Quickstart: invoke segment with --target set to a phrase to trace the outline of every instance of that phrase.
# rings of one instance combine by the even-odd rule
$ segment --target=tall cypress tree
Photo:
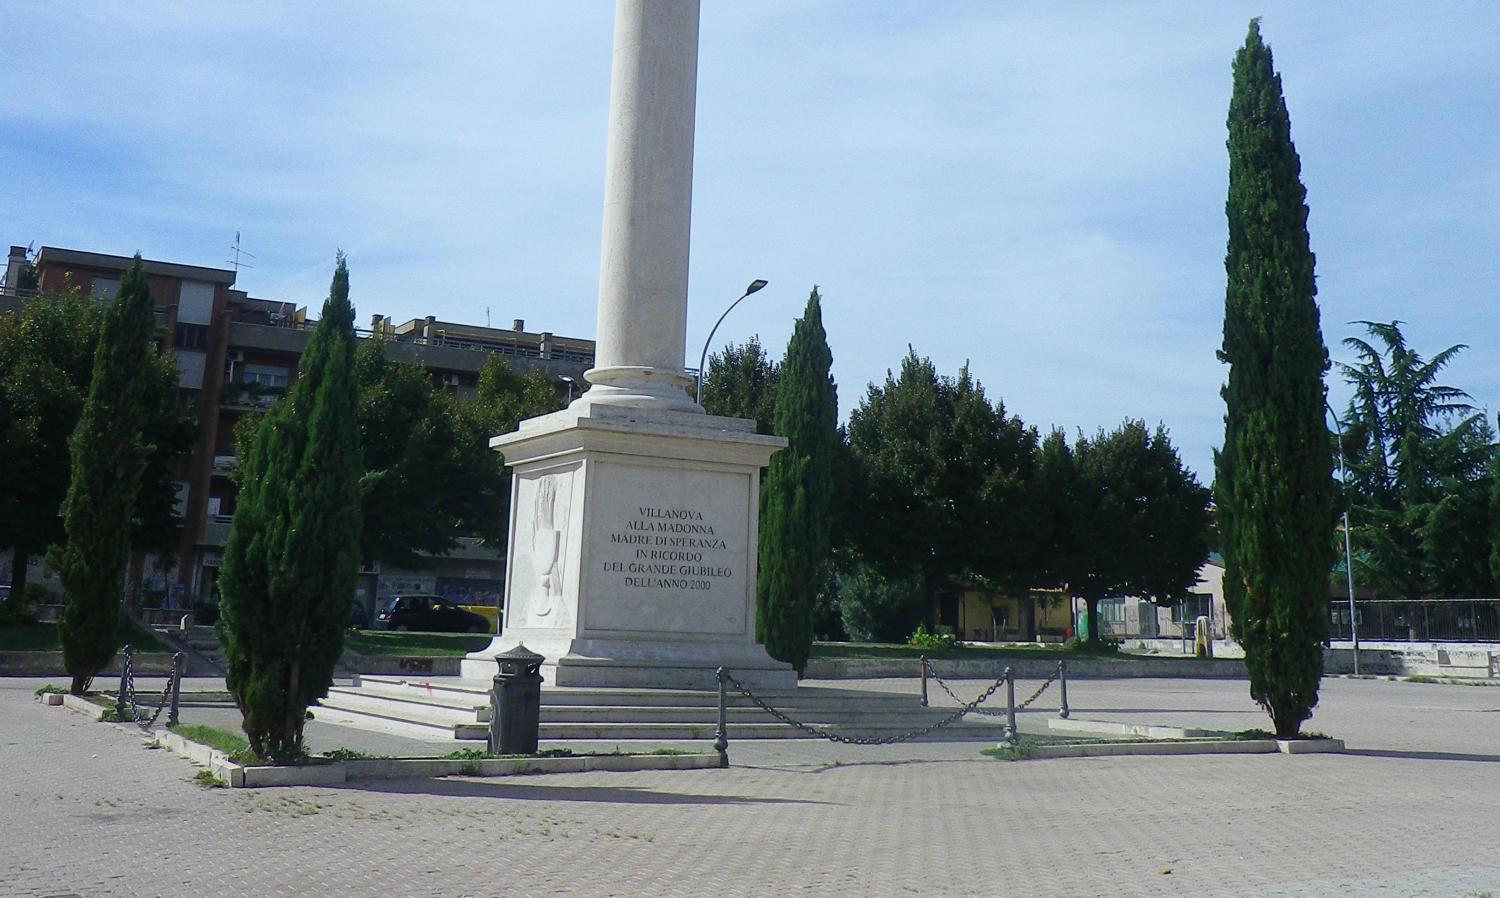
[[[1224,447],[1216,454],[1216,494],[1226,569],[1224,580],[1233,634],[1245,649],[1252,697],[1270,713],[1277,735],[1294,736],[1317,702],[1327,624],[1328,579],[1334,558],[1335,488],[1326,422],[1324,376],[1330,365],[1321,332],[1299,157],[1291,139],[1289,118],[1269,47],[1262,42],[1258,20],[1252,20],[1247,39],[1233,63],[1234,86],[1227,123],[1229,160],[1227,282],[1222,360],[1228,364]]]
[[[244,718],[244,728],[255,753],[284,763],[302,756],[302,734],[308,705],[328,692],[349,618],[359,562],[361,513],[358,486],[361,471],[354,358],[353,309],[348,300],[348,270],[340,253],[328,300],[300,363],[298,380],[285,399],[264,417],[240,466],[241,492],[224,557],[220,630],[227,650],[227,683]]]
[[[775,433],[788,438],[788,447],[772,457],[763,494],[759,549],[759,575],[757,585],[757,634],[771,656],[790,663],[801,673],[805,668],[812,648],[814,607],[829,555],[834,456],[838,445],[836,386],[830,373],[832,359],[821,317],[820,296],[814,287],[802,317],[796,323],[783,361],[773,420]]]
[[[145,397],[154,354],[155,317],[142,260],[138,256],[122,277],[116,299],[105,310],[94,354],[93,373],[79,421],[70,441],[71,475],[62,511],[67,542],[52,555],[68,600],[59,627],[66,669],[72,677],[71,692],[80,695],[113,655],[123,589],[124,568],[129,555],[131,525],[149,450],[142,437],[147,421]]]

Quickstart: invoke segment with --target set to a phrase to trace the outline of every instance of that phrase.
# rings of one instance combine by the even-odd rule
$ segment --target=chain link
[[[764,711],[786,724],[803,731],[815,737],[849,745],[882,745],[899,743],[916,739],[951,725],[968,714],[973,712],[993,695],[1006,680],[1003,676],[996,680],[974,701],[967,703],[948,716],[926,727],[904,733],[883,737],[868,737],[847,736],[797,720],[769,704],[737,681],[729,672],[725,671],[724,676],[730,685]]]
[[[132,721],[144,730],[153,727],[168,704],[170,697],[177,685],[177,680],[179,676],[178,665],[174,665],[156,708],[151,714],[145,713],[136,700],[136,695],[133,666],[133,652],[127,651],[123,657],[125,692],[118,697],[116,708],[117,717],[123,708],[129,707]]]
[[[1061,675],[1061,671],[1054,671],[1037,689],[1031,696],[1016,705],[1017,712],[1027,708],[1039,698]],[[938,686],[953,700],[962,704],[964,703],[933,670],[930,662],[924,658],[923,662],[931,679],[937,682]],[[1008,715],[1008,711],[993,709],[977,709],[977,714],[1000,717]]]

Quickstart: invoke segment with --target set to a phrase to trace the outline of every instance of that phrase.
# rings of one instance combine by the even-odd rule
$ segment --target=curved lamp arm
[[[763,279],[755,279],[750,284],[743,295],[733,302],[721,315],[711,330],[700,355],[700,363],[698,367],[697,385],[695,400],[701,406],[704,375],[704,367],[706,360],[706,355],[718,328],[727,315],[742,301],[750,295],[757,292],[766,286],[768,282]]]

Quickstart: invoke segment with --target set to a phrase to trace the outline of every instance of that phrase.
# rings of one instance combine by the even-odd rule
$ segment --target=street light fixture
[[[567,401],[570,405],[573,398],[574,382],[575,384],[574,378],[568,375],[560,375],[559,380],[567,384]]]
[[[765,279],[756,279],[751,282],[742,296],[735,300],[719,317],[705,342],[700,358],[698,369],[697,383],[695,401],[701,406],[704,375],[704,366],[708,349],[719,326],[732,309],[750,295],[757,292],[769,284]]]
[[[1344,428],[1337,414],[1325,398],[1325,406],[1334,420],[1337,431],[1337,438],[1340,479],[1344,494],[1343,524],[1346,560],[1346,569],[1348,589],[1348,598],[1355,677],[1360,675],[1359,650],[1355,603],[1355,589],[1352,568],[1352,549],[1349,518],[1349,506],[1350,498],[1345,467],[1343,446]]]

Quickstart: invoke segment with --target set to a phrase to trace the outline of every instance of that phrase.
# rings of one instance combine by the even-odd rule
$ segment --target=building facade
[[[184,607],[213,597],[237,494],[232,478],[236,464],[234,429],[242,416],[269,408],[296,379],[299,361],[312,333],[306,307],[254,297],[236,287],[237,271],[146,259],[144,264],[157,313],[163,351],[171,351],[179,367],[179,399],[194,412],[197,432],[193,448],[177,470],[177,502],[183,525],[176,558],[136,557],[130,581],[171,607]],[[526,330],[518,318],[509,329],[460,324],[428,317],[399,324],[377,313],[368,329],[356,329],[358,338],[386,340],[391,359],[424,367],[440,386],[462,401],[476,395],[478,375],[488,357],[498,353],[517,368],[542,370],[562,394],[570,392],[593,362],[594,341]],[[131,257],[44,246],[29,260],[26,248],[12,246],[4,289],[0,291],[0,312],[19,311],[32,296],[75,287],[105,302],[114,296]],[[366,602],[399,591],[440,592],[473,604],[499,604],[505,567],[500,552],[467,540],[453,554],[429,558],[421,571],[367,569],[361,579]],[[36,274],[35,291],[16,289],[19,273],[29,262]],[[47,572],[42,568],[33,580],[47,583]]]

